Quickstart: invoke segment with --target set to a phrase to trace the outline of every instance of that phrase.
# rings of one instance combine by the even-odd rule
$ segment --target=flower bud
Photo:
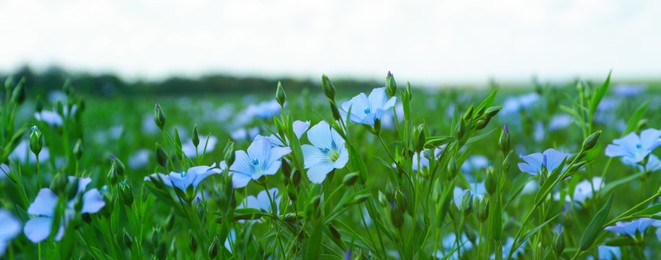
[[[448,160],[447,170],[450,175],[449,176],[453,179],[457,174],[458,168],[456,160],[454,157],[450,157]]]
[[[413,129],[413,147],[416,152],[420,152],[424,147],[425,142],[426,138],[424,130],[424,124],[419,125]]]
[[[331,224],[329,224],[328,227],[332,237],[336,240],[341,240],[341,235],[339,231]]]
[[[14,77],[11,76],[7,77],[4,83],[6,93],[10,91],[13,84],[13,78]]]
[[[195,124],[193,129],[192,142],[196,148],[197,146],[198,148],[200,141],[199,134],[197,124]]]
[[[508,126],[509,125],[505,124],[502,131],[501,130],[501,134],[499,138],[499,146],[504,155],[506,153],[510,150],[510,136]]]
[[[127,207],[131,207],[132,204],[134,200],[134,198],[131,187],[126,182],[125,180],[124,180],[120,182],[120,196],[123,202]]]
[[[280,105],[283,108],[286,101],[286,95],[284,90],[280,81],[278,81],[276,92],[276,100]]]
[[[30,135],[29,134],[30,147],[31,151],[37,156],[38,156],[43,146],[43,137],[42,133],[38,128],[36,125],[32,127],[32,131]]]
[[[113,186],[117,184],[118,182],[119,175],[118,174],[116,165],[113,163],[107,175],[108,183]]]
[[[386,93],[389,98],[395,96],[397,92],[397,85],[395,80],[394,77],[390,71],[389,71],[386,77],[386,85],[385,83],[386,89]]]
[[[300,183],[301,179],[301,175],[300,171],[296,170],[295,170],[292,172],[291,181],[295,187],[298,187]]]
[[[167,154],[165,150],[157,142],[156,147],[156,156],[158,164],[165,168],[167,168],[168,163],[169,159]]]
[[[208,250],[208,257],[212,259],[216,257],[218,253],[218,246],[219,240],[218,236],[215,236]]]
[[[291,175],[292,170],[290,165],[289,164],[286,160],[282,160],[281,166],[281,170],[286,180],[288,181]]]
[[[79,180],[79,178],[75,178],[73,182],[68,182],[66,186],[66,191],[67,201],[68,201],[74,198],[78,192]]]
[[[125,166],[117,157],[113,155],[112,158],[113,162],[112,162],[116,169],[118,176],[124,176],[125,170]]]
[[[471,191],[465,191],[462,197],[461,208],[462,213],[463,211],[464,216],[468,216],[472,211],[473,203],[473,195]]]
[[[50,185],[50,189],[55,193],[57,194],[61,194],[61,192],[65,191],[68,180],[67,176],[61,173],[57,173],[53,179]],[[4,174],[2,173],[0,172],[0,174]]]
[[[405,95],[408,100],[408,101],[412,100],[412,92],[411,87],[409,82],[407,82],[406,90],[405,91]]]
[[[378,135],[380,131],[381,127],[381,119],[376,119],[374,123],[373,132],[376,135]]]
[[[83,154],[82,140],[80,139],[78,139],[75,144],[73,149],[73,153],[76,159],[79,161]]]
[[[335,96],[335,88],[331,81],[330,80],[326,75],[322,75],[322,86],[324,93],[329,100],[334,100]]]
[[[359,174],[356,172],[354,172],[346,174],[343,179],[343,184],[346,186],[353,186],[358,178],[359,178]]]
[[[494,173],[493,167],[490,166],[486,168],[485,188],[488,194],[492,195],[495,193],[497,186],[497,182],[496,177]]]
[[[224,159],[227,165],[230,166],[232,165],[235,159],[234,145],[234,141],[233,141],[230,139],[229,139],[226,144],[223,152],[224,156]]]
[[[190,248],[193,253],[197,251],[198,244],[197,240],[193,234],[192,231],[189,231],[190,245],[189,243]]]
[[[404,212],[399,209],[397,206],[391,208],[391,220],[394,226],[399,229],[400,228],[403,226],[404,220]]]
[[[154,114],[154,120],[155,124],[159,127],[162,131],[165,124],[166,118],[164,113],[159,103],[155,105]]]
[[[477,130],[481,130],[485,128],[488,124],[490,120],[491,119],[488,118],[484,119],[480,119],[475,122],[474,127]]]
[[[494,116],[498,114],[498,113],[502,108],[502,106],[493,106],[486,109],[485,114],[486,118],[490,119],[494,117]]]
[[[287,192],[289,199],[293,202],[295,202],[297,200],[297,196],[295,188],[289,186],[287,190]]]
[[[402,212],[406,212],[408,205],[407,200],[405,196],[401,191],[397,190],[396,192],[395,190],[395,199],[396,205]]]
[[[512,163],[513,158],[512,160],[513,153],[511,150],[505,157],[502,164],[502,168],[503,172],[507,172],[510,168]]]
[[[582,150],[584,151],[588,151],[592,149],[597,143],[601,134],[602,131],[600,129],[589,136],[585,139],[582,145]]]
[[[388,206],[389,202],[385,194],[384,194],[380,191],[378,191],[378,201],[381,206],[384,207]]]
[[[487,217],[488,219],[489,211],[489,199],[485,196],[480,200],[477,208],[477,216],[479,221],[482,222],[486,221]]]
[[[459,140],[464,136],[465,132],[465,123],[463,119],[460,119],[458,123],[457,122],[456,131],[457,139]]]

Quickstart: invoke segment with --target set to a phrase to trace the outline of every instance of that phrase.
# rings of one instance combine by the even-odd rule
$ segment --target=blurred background
[[[615,81],[651,84],[661,76],[661,2],[650,0],[631,1],[599,0],[572,1],[568,0],[538,1],[513,0],[427,1],[319,1],[224,0],[156,1],[115,0],[111,1],[67,0],[57,1],[35,0],[0,0],[0,78],[10,75],[27,77],[29,89],[60,88],[64,79],[71,79],[82,92],[105,95],[146,93],[151,94],[273,90],[277,81],[284,80],[290,88],[317,86],[323,73],[345,86],[379,86],[388,71],[392,71],[398,80],[409,81],[416,87],[485,86],[491,79],[505,86],[530,83],[531,79],[550,82],[564,82],[578,78],[602,80],[612,68]]]

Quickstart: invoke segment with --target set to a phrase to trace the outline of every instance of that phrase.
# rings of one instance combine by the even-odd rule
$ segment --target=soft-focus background
[[[222,78],[205,83],[206,88],[217,90],[240,86],[260,87],[273,86],[273,80],[296,79],[307,85],[318,82],[323,72],[333,78],[381,82],[387,71],[392,71],[399,79],[409,81],[415,86],[431,87],[446,86],[482,86],[490,80],[527,85],[533,76],[543,81],[564,82],[577,78],[602,79],[613,68],[614,81],[651,82],[661,74],[661,35],[658,30],[661,19],[661,2],[651,0],[629,1],[607,0],[560,0],[528,1],[522,0],[416,1],[296,1],[242,0],[208,1],[204,0],[176,1],[0,0],[0,74],[41,75],[50,76],[64,74],[73,81],[85,73],[98,78],[89,91],[112,91],[112,87],[123,88],[114,75],[129,83],[170,83],[157,89],[178,88],[192,83],[178,80],[183,77],[203,81],[213,75],[241,78],[265,79],[269,82],[233,81]]]

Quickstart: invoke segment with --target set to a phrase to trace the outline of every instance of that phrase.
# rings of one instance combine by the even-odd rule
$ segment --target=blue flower
[[[240,204],[237,208],[252,208],[259,209],[264,211],[268,211],[271,207],[271,203],[270,202],[269,197],[265,190],[261,190],[256,197],[251,195],[245,198],[244,204]],[[276,201],[276,205],[277,207],[278,189],[276,188],[272,188],[268,190],[271,195],[271,198]]]
[[[528,155],[520,156],[526,163],[518,163],[519,169],[523,172],[533,175],[536,175],[542,172],[543,167],[550,173],[554,171],[569,155],[569,154],[557,151],[557,150],[551,148],[546,150],[542,153],[535,153]]]
[[[455,233],[451,233],[443,238],[442,243],[443,250],[437,250],[434,255],[435,258],[444,259],[450,259],[454,260],[459,259],[460,254],[462,255],[467,251],[471,250],[474,245],[468,238],[465,233],[462,233],[458,243],[460,247],[457,249],[457,237]]]
[[[238,188],[245,187],[251,179],[256,180],[265,175],[273,175],[277,172],[281,165],[281,158],[291,152],[291,149],[287,147],[273,147],[267,138],[258,136],[248,148],[247,151],[235,151],[235,162],[230,166],[230,170],[233,174],[232,177],[233,187]]]
[[[215,163],[210,166],[197,166],[189,168],[186,172],[172,172],[168,175],[160,173],[145,177],[145,181],[149,181],[151,177],[156,178],[160,177],[163,181],[164,184],[170,187],[175,187],[185,192],[188,188],[192,185],[194,189],[197,189],[198,185],[207,177],[214,174],[219,174],[227,168],[226,162],[222,161],[217,169]]]
[[[635,236],[637,232],[644,233],[647,228],[652,225],[658,222],[659,220],[648,218],[642,218],[629,222],[617,222],[615,226],[611,226],[604,228],[606,230],[617,233],[631,236]]]
[[[654,129],[647,129],[641,132],[640,136],[634,133],[630,133],[624,137],[619,139],[615,139],[612,144],[608,145],[605,152],[608,157],[622,157],[622,160],[631,161],[629,162],[637,163],[641,161],[657,147],[661,144],[661,131]]]
[[[381,118],[383,113],[394,106],[396,102],[396,97],[387,98],[386,94],[385,87],[373,89],[369,96],[362,93],[354,97],[349,101],[343,103],[342,108],[344,114],[350,113],[348,120],[355,123],[373,126],[376,120]]]
[[[39,192],[33,203],[28,207],[28,214],[35,216],[27,222],[24,228],[24,233],[28,239],[34,243],[38,243],[44,240],[50,236],[58,200],[57,196],[54,192],[47,188],[42,188]],[[57,232],[55,236],[55,241],[60,241],[63,237],[67,222],[75,216],[74,206],[78,197],[82,193],[82,199],[83,205],[80,213],[86,213],[90,214],[95,213],[102,209],[105,205],[105,201],[99,190],[95,188],[85,191],[88,184],[91,183],[91,178],[78,178],[78,191],[75,197],[68,201]],[[76,177],[69,176],[69,182],[72,183],[76,181]]]
[[[598,259],[603,260],[608,260],[619,259],[623,256],[622,255],[620,247],[614,246],[599,246],[598,249]]]
[[[584,180],[580,182],[575,186],[573,200],[575,202],[581,203],[585,203],[588,199],[592,198],[593,194],[603,188],[604,184],[601,177],[593,177],[592,182],[588,181],[589,180]],[[569,194],[566,194],[565,199],[566,202],[573,202]],[[560,192],[554,194],[554,200],[560,200]]]
[[[9,212],[3,209],[0,209],[0,256],[2,256],[11,239],[15,237],[20,233],[21,229],[21,222],[17,219]]]
[[[302,150],[304,158],[304,168],[308,169],[307,175],[311,182],[319,184],[322,183],[328,173],[334,169],[339,169],[344,167],[348,161],[349,157],[348,151],[344,145],[345,141],[336,130],[331,128],[325,121],[321,121],[310,129],[307,134],[309,142],[313,145],[302,145]]]
[[[661,161],[656,155],[652,154],[650,154],[645,165],[640,165],[629,160],[623,160],[623,163],[637,168],[638,170],[642,171],[646,171],[649,173],[661,170]]]

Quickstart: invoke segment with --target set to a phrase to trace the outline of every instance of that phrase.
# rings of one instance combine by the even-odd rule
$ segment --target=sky
[[[38,69],[56,65],[75,71],[117,73],[128,79],[162,79],[169,76],[197,76],[212,73],[227,73],[239,76],[292,77],[317,80],[324,73],[333,78],[383,79],[390,70],[397,79],[428,84],[467,82],[485,82],[489,79],[520,81],[528,80],[534,75],[546,80],[562,80],[576,78],[604,78],[612,68],[614,78],[657,78],[661,73],[661,1],[651,0],[497,0],[411,0],[407,1],[375,0],[304,0],[229,0],[217,1],[195,0],[178,1],[170,0],[147,1],[133,0],[0,0],[0,71],[11,71],[25,64]]]

